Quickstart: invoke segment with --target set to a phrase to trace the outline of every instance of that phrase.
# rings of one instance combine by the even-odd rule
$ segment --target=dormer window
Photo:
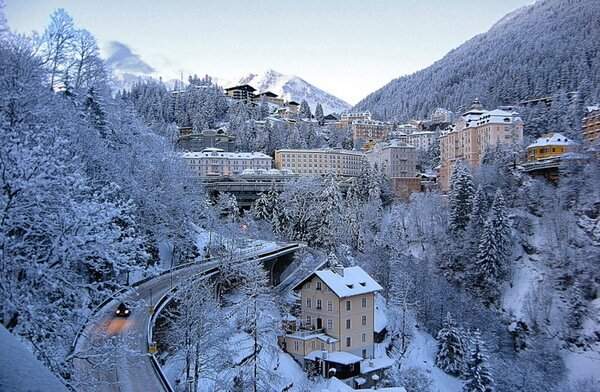
[[[350,289],[352,289],[354,287],[353,284],[346,284],[346,286]]]
[[[359,282],[359,284],[363,287],[367,286],[366,285],[366,282]]]

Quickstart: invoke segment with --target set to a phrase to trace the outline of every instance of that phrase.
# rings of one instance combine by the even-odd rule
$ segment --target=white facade
[[[248,153],[234,152],[225,152],[222,150],[214,148],[210,148],[199,152],[187,152],[182,154],[182,156],[194,174],[201,177],[208,176],[228,176],[241,174],[246,170],[268,170],[272,168],[272,158],[265,154],[257,152]]]
[[[416,132],[406,135],[406,142],[414,147],[418,150],[422,151],[426,151],[434,141],[436,137],[435,132],[425,131],[420,132]]]

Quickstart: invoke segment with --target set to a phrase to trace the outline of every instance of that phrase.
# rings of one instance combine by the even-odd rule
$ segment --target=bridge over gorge
[[[262,193],[268,192],[272,189],[278,192],[283,192],[287,183],[298,179],[298,175],[254,175],[252,176],[244,175],[242,176],[230,176],[204,177],[197,179],[203,186],[211,199],[216,200],[219,193],[229,193],[235,196],[240,208],[249,209]],[[339,182],[340,191],[345,192],[349,186],[349,179],[346,178]]]
[[[79,379],[89,380],[89,387],[83,386],[82,390],[105,391],[173,391],[153,352],[153,326],[157,315],[170,300],[174,288],[191,279],[210,277],[218,273],[218,258],[178,266],[157,276],[137,282],[130,289],[123,291],[108,299],[95,310],[84,327],[75,340],[72,348],[75,370]],[[304,247],[302,243],[269,243],[243,250],[238,258],[240,262],[255,259],[262,261],[269,272],[271,284],[278,284],[286,267],[291,264],[295,252]],[[114,318],[114,312],[120,302],[126,302],[133,305],[133,310],[129,318]]]

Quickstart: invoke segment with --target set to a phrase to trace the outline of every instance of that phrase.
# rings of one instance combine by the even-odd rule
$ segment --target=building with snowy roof
[[[359,266],[343,267],[334,256],[330,256],[329,268],[313,272],[294,287],[299,294],[301,303],[299,322],[296,330],[290,331],[280,338],[281,346],[297,360],[302,363],[319,360],[327,363],[325,375],[346,378],[360,374],[360,361],[374,356],[374,347],[375,292],[382,290],[381,286]],[[330,373],[331,368],[337,369]]]
[[[523,144],[523,122],[517,112],[499,109],[489,111],[484,109],[479,100],[475,99],[468,110],[461,115],[452,126],[440,135],[440,150],[441,160],[438,181],[441,191],[448,191],[450,187],[449,181],[455,164],[459,161],[465,161],[471,167],[479,167],[486,151],[500,145]]]
[[[264,153],[256,152],[226,152],[218,148],[207,148],[200,152],[183,152],[182,156],[194,175],[201,177],[216,176],[230,176],[242,174],[245,170],[268,170],[272,168],[272,158]]]
[[[558,157],[566,153],[574,151],[578,144],[569,139],[565,136],[559,133],[550,133],[539,138],[527,147],[527,162],[538,161]]]

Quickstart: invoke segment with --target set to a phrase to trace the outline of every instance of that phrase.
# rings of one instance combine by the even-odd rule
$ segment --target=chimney
[[[329,254],[328,259],[328,265],[330,269],[331,270],[335,273],[343,277],[344,275],[344,267],[333,252]]]

